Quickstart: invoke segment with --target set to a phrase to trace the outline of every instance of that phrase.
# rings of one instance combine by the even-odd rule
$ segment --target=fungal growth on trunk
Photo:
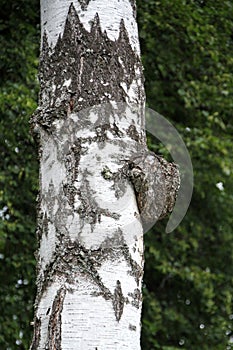
[[[176,166],[149,152],[146,146],[144,112],[145,99],[136,20],[136,9],[134,0],[81,0],[71,3],[66,0],[41,0],[41,17],[42,38],[39,75],[40,81],[39,105],[31,119],[32,129],[38,143],[40,167],[40,190],[38,198],[38,218],[37,233],[39,244],[37,255],[37,293],[35,305],[34,334],[31,350],[61,350],[81,349],[86,350],[99,349],[112,350],[121,348],[140,350],[141,289],[143,272],[143,229],[172,210],[179,184],[179,174]]]

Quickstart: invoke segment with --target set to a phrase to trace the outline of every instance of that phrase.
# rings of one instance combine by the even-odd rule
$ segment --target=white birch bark
[[[40,66],[40,99],[38,108],[32,118],[32,126],[39,145],[40,171],[40,194],[38,200],[38,232],[39,246],[37,257],[38,263],[37,294],[35,306],[34,335],[31,350],[53,349],[60,350],[112,350],[119,349],[140,350],[141,289],[143,270],[143,230],[138,207],[149,207],[143,192],[148,190],[143,171],[147,160],[153,156],[144,157],[140,167],[138,160],[130,161],[134,155],[146,149],[143,110],[145,99],[134,0],[76,0],[72,3],[66,0],[41,0],[41,24],[42,36]]]
[[[143,108],[144,96],[134,1],[125,0],[74,1],[72,5],[68,0],[41,0],[41,24],[42,34],[40,75],[41,89],[39,106],[32,119],[33,127],[38,139],[40,151],[40,186],[38,228],[39,239],[37,292],[34,333],[31,349],[93,350],[140,349],[141,288],[143,265],[143,232],[133,187],[124,173],[124,165],[140,144],[144,144],[143,116],[137,111],[133,114],[130,106],[136,103]],[[100,104],[97,108],[90,108]]]

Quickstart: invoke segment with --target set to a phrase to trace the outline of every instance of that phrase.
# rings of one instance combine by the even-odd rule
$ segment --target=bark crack
[[[61,315],[62,313],[63,305],[66,293],[66,289],[62,286],[57,292],[56,296],[53,302],[51,313],[49,320],[48,329],[48,334],[46,343],[45,348],[47,350],[61,350],[61,339],[62,319]]]

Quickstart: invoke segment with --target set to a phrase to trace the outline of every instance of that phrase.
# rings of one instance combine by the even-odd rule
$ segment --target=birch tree
[[[177,168],[147,150],[144,123],[144,110],[145,98],[136,19],[136,9],[134,0],[77,0],[72,3],[66,0],[41,0],[41,30],[42,34],[39,76],[40,80],[40,94],[38,107],[31,119],[33,132],[38,143],[40,168],[40,190],[38,198],[38,223],[37,232],[39,244],[37,255],[37,293],[35,305],[34,333],[31,349],[93,350],[140,349],[140,323],[142,300],[141,288],[143,273],[143,227],[172,210],[179,181]]]

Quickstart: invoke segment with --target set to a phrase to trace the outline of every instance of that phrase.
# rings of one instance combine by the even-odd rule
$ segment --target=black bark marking
[[[38,204],[37,211],[37,223],[36,232],[37,240],[39,243],[42,237],[43,227],[43,220],[44,214],[42,210],[41,210],[39,205]]]
[[[79,164],[81,156],[81,155],[85,153],[85,151],[82,147],[81,143],[81,139],[78,138],[72,145],[73,146],[69,147],[69,151],[66,155],[65,158],[66,176],[67,182],[63,184],[63,189],[65,196],[66,196],[71,207],[74,208],[75,196],[77,194],[77,190],[73,184],[74,182],[77,178],[79,171]]]
[[[47,238],[48,235],[48,225],[49,221],[47,216],[47,212],[45,212],[42,225],[43,229],[43,235],[44,233]]]
[[[123,233],[120,228],[110,237],[107,237],[103,242],[101,245],[100,250],[101,254],[97,258],[100,263],[101,261],[109,259],[107,260],[113,261],[117,260],[118,257],[123,256],[129,267],[128,275],[133,276],[138,286],[140,280],[143,275],[143,268],[134,260],[133,259],[129,251],[129,249],[127,245],[124,240]]]
[[[41,335],[41,318],[39,318],[35,317],[34,326],[34,331],[32,343],[30,349],[31,350],[38,350],[38,348],[40,343]]]
[[[129,0],[131,4],[133,12],[135,19],[136,19],[137,12],[136,1],[134,0]]]
[[[45,269],[42,277],[41,275],[37,282],[37,299],[36,304],[38,304],[44,293],[57,277],[63,277],[65,281],[71,285],[75,283],[76,278],[80,274],[91,280],[99,289],[98,295],[102,296],[107,300],[112,299],[112,295],[110,291],[103,283],[98,273],[98,269],[101,265],[101,261],[106,259],[110,256],[108,251],[107,255],[101,248],[93,251],[87,249],[77,241],[73,242],[69,240],[61,234],[59,232],[57,236],[58,240],[52,259]]]
[[[128,246],[125,244],[122,251],[123,251],[123,254],[130,268],[129,272],[129,275],[133,276],[138,286],[140,280],[143,275],[143,268],[134,260],[132,258],[131,254],[130,254]]]
[[[54,196],[54,186],[52,182],[50,182],[48,190],[48,200],[46,201],[47,207],[47,211],[45,212],[42,210],[41,205],[44,198],[43,197],[40,192],[37,201],[38,201],[37,208],[37,224],[36,233],[38,242],[40,242],[43,235],[48,236],[49,228],[48,224],[53,222],[52,217],[54,202],[55,197]]]
[[[57,237],[58,241],[51,262],[46,267],[43,275],[39,276],[37,283],[38,290],[36,304],[37,306],[47,288],[55,281],[58,276],[63,278],[65,282],[69,283],[71,286],[75,281],[79,273],[87,278],[99,288],[98,292],[93,293],[93,296],[101,296],[106,300],[110,300],[114,301],[116,309],[120,310],[119,306],[121,301],[117,299],[120,295],[119,285],[117,282],[118,289],[116,288],[118,295],[112,294],[108,288],[104,284],[98,273],[98,270],[105,261],[116,261],[119,257],[123,255],[129,267],[130,267],[129,274],[133,276],[138,284],[144,270],[133,260],[129,252],[129,248],[125,243],[123,237],[122,232],[119,228],[112,237],[108,237],[104,240],[99,249],[93,250],[87,249],[77,241],[73,242],[65,237],[64,235],[58,232]]]
[[[114,292],[113,303],[113,307],[115,314],[116,320],[119,322],[123,313],[124,306],[125,300],[122,291],[121,284],[119,280],[117,280],[116,285]]]
[[[110,170],[108,166],[105,166],[101,172],[101,174],[105,180],[111,180],[113,176],[113,174],[111,170]]]
[[[78,0],[79,4],[80,2],[81,8],[83,11],[86,10],[90,1],[91,0]]]
[[[107,131],[111,132],[113,136],[122,137],[122,133],[114,122],[113,125],[106,123],[101,122],[101,124],[97,125],[95,128],[96,136],[97,134],[96,138],[92,138],[92,141],[98,141],[99,143],[103,142],[108,139],[107,132]],[[101,147],[101,144],[99,144],[99,147]]]
[[[73,5],[71,3],[62,37],[60,35],[53,50],[49,47],[46,33],[44,33],[42,45],[42,49],[40,61],[39,76],[41,89],[40,91],[39,106],[32,119],[32,124],[42,126],[46,129],[51,130],[52,122],[57,118],[66,118],[71,111],[76,112],[88,107],[111,101],[125,102],[128,95],[122,87],[123,82],[129,88],[132,82],[137,75],[136,68],[142,70],[139,56],[132,49],[123,19],[121,20],[119,38],[115,41],[110,40],[107,36],[106,32],[102,32],[99,20],[98,14],[94,17],[90,33],[86,30],[81,22]],[[140,93],[144,95],[144,91],[142,85],[138,89],[138,101],[141,97]],[[63,84],[70,80],[70,85]]]
[[[103,167],[101,174],[105,180],[112,180],[113,182],[113,184],[111,188],[113,189],[115,193],[115,197],[119,199],[121,197],[125,194],[127,188],[128,178],[127,180],[128,174],[128,164],[127,164],[122,167],[116,172],[112,172],[108,167],[108,166]]]
[[[115,244],[112,237],[108,239],[107,238],[103,244],[102,242],[102,247],[106,241],[107,241],[115,247],[119,249],[120,255],[123,255],[130,269],[128,273],[129,273],[129,275],[133,276],[138,286],[140,280],[143,275],[143,267],[142,267],[134,260],[133,259],[129,251],[129,248],[125,242],[124,239],[122,230],[120,228],[116,231],[115,235],[115,239],[114,237],[116,243]],[[111,240],[112,242],[108,241]],[[117,242],[118,243],[118,247],[117,244]]]
[[[141,138],[141,134],[140,136],[139,134],[135,126],[136,125],[130,125],[127,131],[127,134],[134,140],[138,142],[139,142]]]
[[[133,293],[129,293],[128,296],[132,298],[131,305],[137,308],[138,310],[142,302],[142,295],[141,291],[137,288],[138,289],[135,289]]]
[[[63,305],[66,293],[66,289],[62,287],[58,290],[55,298],[53,302],[51,314],[49,319],[48,332],[48,336],[45,348],[51,350],[61,350],[61,329],[62,324],[61,315],[63,307]]]
[[[137,327],[135,325],[129,324],[129,329],[132,331],[136,331]]]

